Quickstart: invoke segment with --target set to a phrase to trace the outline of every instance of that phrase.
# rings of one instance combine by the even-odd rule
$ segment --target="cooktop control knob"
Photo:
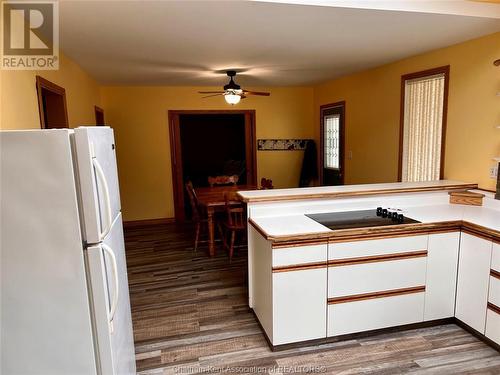
[[[386,209],[382,207],[377,207],[376,212],[377,216],[389,219],[396,223],[404,223],[405,218],[403,214],[398,212],[401,212],[401,210],[397,209],[390,208]]]

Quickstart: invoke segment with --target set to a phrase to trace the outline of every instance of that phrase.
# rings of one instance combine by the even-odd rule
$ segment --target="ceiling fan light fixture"
[[[234,105],[239,103],[241,99],[241,96],[235,93],[231,92],[224,95],[224,97],[225,101],[229,104]]]

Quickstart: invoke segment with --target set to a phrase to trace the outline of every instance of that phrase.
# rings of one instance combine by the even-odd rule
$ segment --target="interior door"
[[[105,126],[97,127],[79,127],[74,130],[74,134],[78,166],[78,173],[85,227],[84,232],[84,238],[88,244],[94,244],[100,242],[106,235],[121,209],[113,128]]]
[[[99,353],[99,361],[102,374],[124,375],[135,374],[135,355],[127,272],[123,235],[122,218],[120,213],[115,220],[109,233],[102,244],[89,247],[86,252],[89,272],[90,292],[92,302],[94,323]]]
[[[321,163],[320,174],[321,185],[340,185],[344,184],[344,144],[345,132],[344,128],[345,118],[345,102],[336,103],[322,106],[320,111],[321,119],[321,155],[320,159]]]

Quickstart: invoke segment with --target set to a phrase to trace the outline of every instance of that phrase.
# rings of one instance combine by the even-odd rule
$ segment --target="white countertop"
[[[500,231],[500,210],[482,206],[471,206],[452,204],[442,204],[413,207],[406,207],[402,210],[405,216],[415,219],[425,224],[461,220],[488,228],[496,231]],[[303,214],[292,214],[294,215],[282,216],[252,217],[252,221],[271,237],[290,236],[333,232],[332,230],[316,222]],[[367,207],[368,210],[374,207]]]
[[[296,198],[301,196],[308,197],[331,195],[347,195],[356,193],[361,194],[378,194],[386,192],[392,193],[398,190],[404,191],[443,190],[454,188],[457,189],[462,188],[471,188],[471,185],[478,186],[476,184],[450,180],[437,180],[439,181],[419,182],[406,182],[367,184],[332,186],[327,186],[303,188],[277,189],[244,191],[237,192],[243,200],[247,202],[258,201],[271,201],[280,199],[283,200]]]

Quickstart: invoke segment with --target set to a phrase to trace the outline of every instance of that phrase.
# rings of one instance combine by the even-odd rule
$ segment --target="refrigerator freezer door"
[[[61,374],[96,374],[95,352],[83,249],[82,242],[69,130],[56,130],[6,131],[0,133],[0,183],[1,201],[0,234],[0,297],[0,336],[0,374]]]
[[[102,374],[124,375],[135,374],[135,356],[126,265],[121,214],[115,220],[108,235],[102,243],[88,248],[87,255],[91,293],[97,344],[99,351],[99,361]]]
[[[114,136],[113,130],[109,127],[100,127],[79,127],[74,130],[74,136],[78,167],[78,177],[81,195],[81,200],[84,225],[84,240],[90,244],[99,243],[109,231],[121,208],[116,160]]]

